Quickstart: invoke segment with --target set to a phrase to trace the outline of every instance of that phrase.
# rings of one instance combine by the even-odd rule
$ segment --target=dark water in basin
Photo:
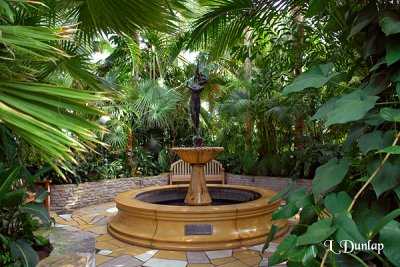
[[[232,188],[209,187],[208,190],[211,197],[213,206],[224,205],[238,204],[247,202],[255,200],[261,197],[261,195],[255,192],[248,190]],[[178,187],[176,188],[171,188],[151,191],[140,194],[136,197],[137,199],[148,203],[164,205],[181,206],[185,206],[184,201],[187,191],[188,187]]]

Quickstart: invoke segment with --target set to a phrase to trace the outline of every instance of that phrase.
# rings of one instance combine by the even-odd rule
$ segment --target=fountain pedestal
[[[204,168],[205,164],[191,164],[192,168],[191,179],[187,194],[184,203],[190,206],[205,206],[210,205],[212,201],[207,188],[205,179]]]
[[[189,163],[192,167],[191,179],[187,194],[184,203],[189,206],[205,206],[210,205],[212,201],[208,191],[205,179],[204,168],[205,164],[215,158],[218,154],[225,149],[222,147],[193,147],[187,148],[172,148],[172,151],[176,152],[179,157],[184,161]]]

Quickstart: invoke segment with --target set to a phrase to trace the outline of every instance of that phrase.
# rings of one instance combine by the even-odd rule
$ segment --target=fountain
[[[207,78],[201,74],[197,65],[194,84],[187,86],[193,91],[190,104],[192,120],[196,129],[193,147],[177,147],[172,149],[182,160],[191,164],[192,168],[190,185],[179,185],[161,186],[137,189],[118,195],[115,199],[118,212],[108,226],[108,230],[111,235],[123,241],[137,245],[160,249],[183,250],[207,250],[224,249],[259,244],[264,242],[271,228],[271,216],[273,211],[279,208],[280,201],[267,203],[277,192],[265,189],[246,186],[230,185],[207,185],[205,180],[204,171],[205,164],[215,158],[224,148],[220,147],[204,147],[200,134],[199,124],[200,104],[200,94],[207,82]],[[287,220],[274,221],[280,228],[276,236],[282,235],[287,229]]]

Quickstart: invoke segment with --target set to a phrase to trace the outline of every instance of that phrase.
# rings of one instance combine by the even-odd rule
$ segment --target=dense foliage
[[[12,247],[19,245],[30,253],[29,246],[38,240],[32,233],[37,223],[27,211],[25,187],[29,187],[34,173],[49,165],[55,170],[46,174],[46,178],[62,183],[158,174],[166,171],[176,157],[169,149],[175,146],[191,146],[194,132],[189,113],[190,92],[186,87],[192,81],[196,63],[186,55],[194,57],[209,80],[202,94],[201,127],[205,143],[210,146],[222,146],[226,149],[219,157],[228,172],[261,175],[271,175],[313,179],[313,187],[310,195],[303,188],[289,194],[284,208],[274,213],[274,219],[288,218],[300,211],[300,222],[279,247],[269,264],[287,261],[289,266],[356,266],[370,264],[381,266],[400,265],[395,240],[399,235],[400,162],[398,140],[400,77],[400,14],[398,1],[376,0],[354,1],[283,0],[169,1],[146,0],[130,1],[86,0],[52,1],[0,0],[0,199],[13,199],[13,205],[1,206],[1,263],[10,264],[21,259]],[[323,242],[331,240],[335,252],[344,239],[360,243],[368,241],[384,243],[383,255],[370,251],[355,251],[349,254],[335,254],[326,250]],[[33,214],[48,223],[47,217],[32,210]],[[90,59],[98,54],[105,55],[101,60]],[[22,231],[11,235],[11,227]]]

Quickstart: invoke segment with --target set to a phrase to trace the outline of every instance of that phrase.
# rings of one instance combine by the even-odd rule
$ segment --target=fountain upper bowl
[[[215,158],[218,154],[224,150],[224,148],[222,147],[177,147],[170,149],[173,151],[179,156],[182,160],[191,164],[204,164],[210,161]]]

